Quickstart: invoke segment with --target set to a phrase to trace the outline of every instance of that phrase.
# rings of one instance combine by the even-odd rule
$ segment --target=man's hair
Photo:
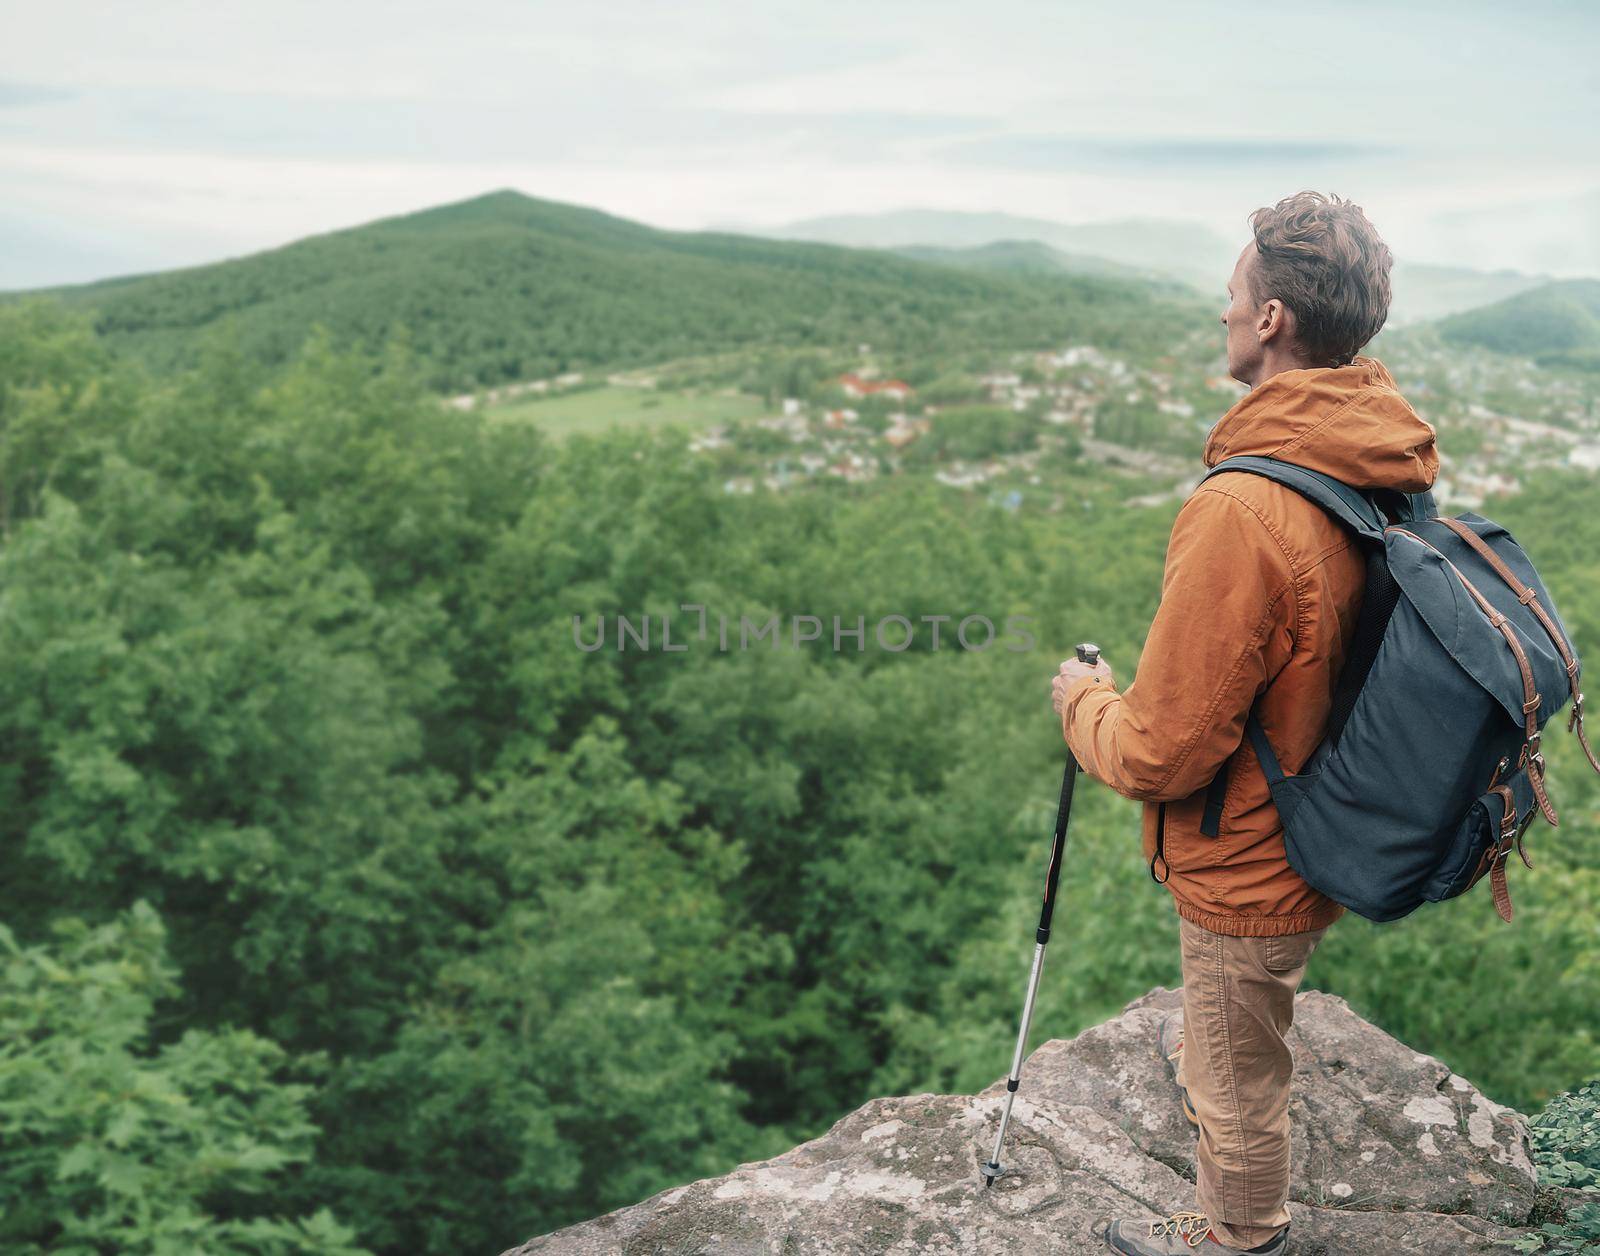
[[[1276,297],[1296,316],[1296,342],[1315,365],[1344,366],[1378,333],[1386,319],[1391,299],[1391,253],[1359,206],[1348,200],[1304,190],[1250,216],[1258,257],[1248,281],[1257,304]]]

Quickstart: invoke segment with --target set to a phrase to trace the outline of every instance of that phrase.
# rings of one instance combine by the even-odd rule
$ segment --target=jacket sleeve
[[[1201,487],[1181,508],[1170,538],[1158,611],[1149,631],[1134,683],[1123,693],[1085,677],[1067,689],[1062,731],[1084,770],[1129,798],[1157,801],[1181,800],[1207,784],[1240,743],[1248,712],[1257,695],[1289,660],[1295,636],[1297,608],[1294,566],[1277,530],[1249,502],[1228,490],[1225,477]]]

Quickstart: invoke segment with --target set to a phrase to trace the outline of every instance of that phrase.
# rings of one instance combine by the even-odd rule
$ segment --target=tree
[[[164,956],[164,929],[154,910],[142,902],[100,927],[72,917],[54,922],[55,945],[23,947],[0,924],[0,1121],[5,1127],[6,1156],[0,1162],[0,1240],[8,1252],[133,1256],[199,1251],[274,1256],[362,1256],[349,1231],[325,1207],[307,1215],[283,1217],[273,1207],[289,1168],[310,1162],[318,1132],[305,1112],[310,1086],[280,1080],[290,1061],[280,1047],[245,1030],[187,1030],[174,1043],[151,1047],[156,1000],[174,993],[176,973]]]

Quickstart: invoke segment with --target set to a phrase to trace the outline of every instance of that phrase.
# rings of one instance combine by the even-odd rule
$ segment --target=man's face
[[[1252,292],[1251,278],[1255,263],[1256,247],[1253,241],[1240,252],[1227,287],[1229,301],[1220,319],[1227,329],[1227,363],[1230,376],[1252,387],[1262,362],[1263,346],[1257,333],[1261,310]]]

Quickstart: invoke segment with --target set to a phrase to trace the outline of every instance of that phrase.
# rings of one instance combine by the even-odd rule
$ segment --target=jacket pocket
[[[1156,858],[1152,859],[1152,875],[1162,881],[1164,872],[1191,874],[1216,867],[1221,851],[1217,839],[1203,836],[1201,830],[1205,794],[1198,793],[1183,799],[1156,804]]]

